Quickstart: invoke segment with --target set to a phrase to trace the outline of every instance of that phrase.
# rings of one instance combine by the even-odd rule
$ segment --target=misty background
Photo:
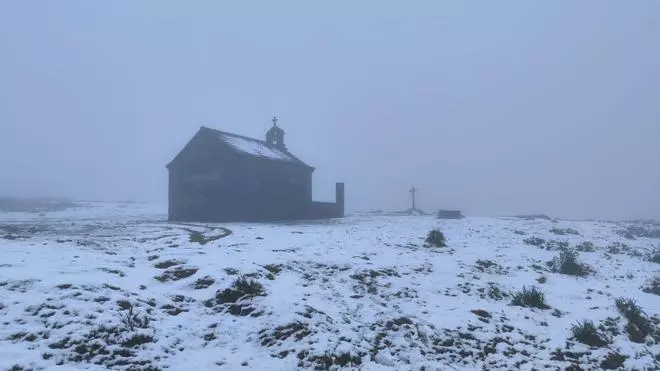
[[[61,2],[0,1],[0,196],[61,196],[81,199],[168,202],[166,165],[202,126],[262,139],[277,114],[290,151],[315,168],[314,199],[334,200],[334,182],[346,182],[347,210],[402,209],[409,207],[409,187],[419,187],[418,206],[428,211],[440,208],[458,208],[468,215],[538,213],[577,218],[660,218],[660,145],[660,1],[568,1],[489,2],[385,1],[266,1],[224,2],[122,1],[94,2],[81,0]]]

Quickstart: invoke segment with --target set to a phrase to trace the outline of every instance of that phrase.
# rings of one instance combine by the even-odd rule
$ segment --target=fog
[[[277,114],[290,151],[314,167],[314,199],[333,200],[335,181],[346,182],[347,210],[402,209],[409,207],[409,187],[419,187],[418,206],[423,209],[458,208],[468,215],[501,215],[517,213],[540,213],[573,218],[660,218],[660,172],[656,163],[660,157],[660,3],[656,1],[437,2],[363,1],[305,1],[217,2],[123,1],[81,2],[0,2],[0,196],[60,196],[99,200],[167,201],[167,164],[202,125],[261,139]]]

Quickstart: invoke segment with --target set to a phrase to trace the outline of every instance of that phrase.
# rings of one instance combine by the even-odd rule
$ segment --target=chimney
[[[345,215],[345,188],[344,183],[336,183],[336,197],[337,217],[344,217]]]

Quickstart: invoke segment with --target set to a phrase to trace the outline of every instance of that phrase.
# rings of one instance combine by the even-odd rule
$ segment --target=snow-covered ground
[[[200,225],[171,224],[164,221],[163,210],[145,205],[90,204],[85,207],[40,215],[4,213],[0,215],[0,361],[3,370],[129,369],[134,370],[294,370],[299,369],[340,370],[563,369],[598,369],[621,366],[625,369],[656,369],[660,368],[659,297],[649,291],[652,279],[659,275],[660,265],[652,261],[658,239],[625,239],[619,231],[626,226],[617,223],[480,218],[441,221],[430,216],[353,216],[339,220],[305,223]],[[565,248],[581,250],[577,259],[589,268],[584,278],[554,272],[552,262]],[[545,293],[546,309],[511,305],[515,292],[535,287]],[[572,326],[586,320],[593,321],[602,344],[587,346],[574,337]],[[614,303],[620,297],[635,299],[643,313],[629,321]],[[429,247],[424,242],[429,231],[437,228],[445,234],[448,247]],[[642,330],[639,320],[650,326]]]

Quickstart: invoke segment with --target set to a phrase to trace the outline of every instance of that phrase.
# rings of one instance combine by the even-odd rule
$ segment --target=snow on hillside
[[[660,308],[658,275],[660,256],[656,239],[625,239],[619,231],[625,226],[611,223],[482,218],[469,218],[455,221],[421,217],[354,216],[340,220],[308,223],[203,225],[169,224],[157,212],[142,205],[99,206],[37,217],[0,214],[0,367],[15,370],[117,369],[144,370],[287,370],[306,369],[329,370],[567,369],[658,369],[660,365]],[[424,237],[435,227],[445,234],[448,247],[428,247]],[[577,251],[577,264],[571,260],[570,251]],[[633,298],[635,303],[623,301],[618,298]]]

